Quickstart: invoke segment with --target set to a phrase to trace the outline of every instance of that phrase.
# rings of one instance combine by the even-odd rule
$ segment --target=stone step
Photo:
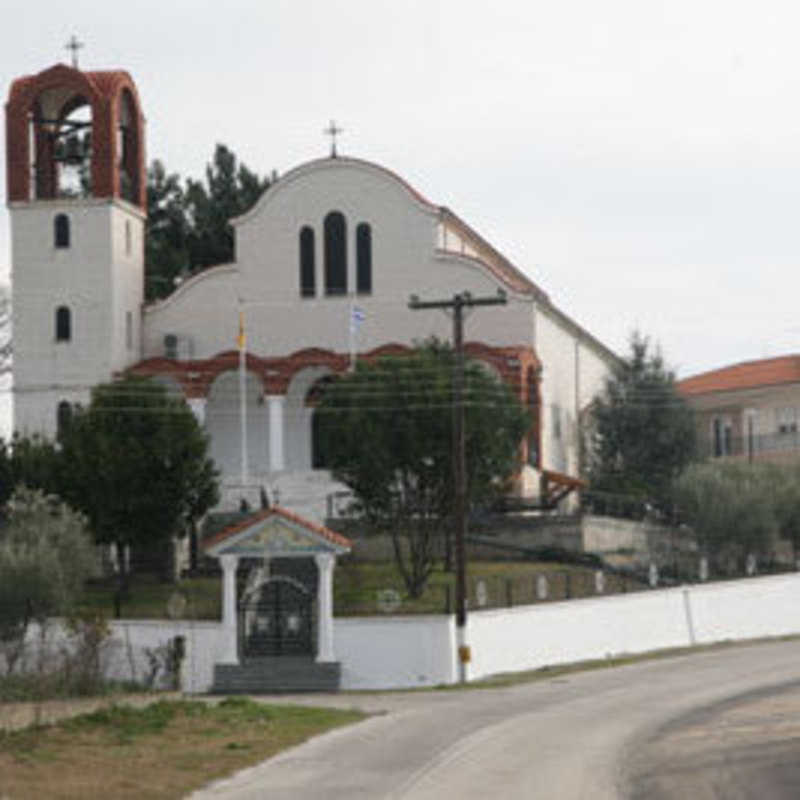
[[[251,694],[293,692],[333,692],[339,690],[341,674],[341,664],[337,662],[318,663],[309,658],[282,657],[278,658],[251,659],[238,665],[230,664],[216,664],[214,670],[214,680],[211,692],[215,694],[225,694],[244,693]]]

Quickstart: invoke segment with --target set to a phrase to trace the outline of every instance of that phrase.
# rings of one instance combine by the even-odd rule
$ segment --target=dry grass
[[[244,699],[227,699],[216,705],[195,701],[160,702],[141,710],[116,707],[43,728],[35,728],[0,736],[0,799],[17,800],[32,798],[52,798],[56,800],[83,800],[102,797],[106,800],[137,800],[180,798],[211,781],[258,762],[330,728],[360,720],[364,715],[355,711],[265,705]]]

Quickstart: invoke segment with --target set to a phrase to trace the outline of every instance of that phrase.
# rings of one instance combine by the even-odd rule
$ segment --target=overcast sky
[[[539,284],[564,311],[621,354],[634,327],[660,343],[667,361],[682,376],[737,361],[800,351],[800,244],[796,219],[800,210],[800,6],[793,2],[724,0],[563,0],[545,3],[534,0],[226,0],[137,0],[137,4],[94,0],[4,0],[0,33],[0,73],[6,98],[11,79],[70,59],[63,45],[74,32],[86,45],[80,56],[83,69],[126,68],[137,83],[147,121],[148,158],[159,158],[182,176],[200,177],[217,141],[227,144],[252,170],[282,172],[328,151],[322,130],[332,117],[345,129],[340,152],[376,161],[398,172],[433,202],[451,207]],[[0,210],[0,279],[9,268],[8,216]],[[5,195],[4,159],[0,174]]]

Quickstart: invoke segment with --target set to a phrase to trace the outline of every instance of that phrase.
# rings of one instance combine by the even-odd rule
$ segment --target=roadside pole
[[[471,653],[466,638],[466,558],[465,547],[466,525],[466,469],[464,397],[464,309],[479,306],[504,305],[508,302],[502,289],[495,296],[475,298],[467,291],[453,295],[452,299],[435,301],[422,301],[413,294],[409,301],[409,309],[414,310],[439,309],[452,312],[453,324],[453,344],[456,363],[453,384],[453,451],[456,580],[456,640],[458,651],[459,681],[463,684],[467,679],[467,665],[471,659]]]

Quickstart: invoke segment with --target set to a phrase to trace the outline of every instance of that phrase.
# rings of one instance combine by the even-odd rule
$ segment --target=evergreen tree
[[[186,207],[190,225],[188,240],[189,253],[192,269],[201,268],[231,262],[234,258],[234,236],[230,220],[242,214],[251,208],[269,185],[269,179],[260,178],[243,164],[238,163],[235,155],[225,145],[217,144],[212,162],[207,165],[205,184],[190,179],[187,183],[186,194]]]
[[[148,214],[145,245],[145,296],[148,301],[167,296],[172,292],[181,273],[188,271],[190,265],[187,241],[189,230],[184,193],[177,173],[168,174],[162,162],[154,159],[148,171],[147,194]]]
[[[694,457],[696,450],[696,431],[691,409],[677,392],[673,373],[666,368],[660,352],[649,352],[649,341],[635,332],[631,339],[631,352],[606,381],[604,392],[595,401],[591,409],[587,447],[587,470],[590,486],[588,496],[595,511],[637,516],[649,505],[664,511],[670,507],[670,493],[673,482]]]
[[[164,387],[150,380],[129,377],[117,382],[100,385],[93,390],[91,403],[87,409],[76,408],[71,424],[61,437],[59,493],[70,505],[86,514],[96,541],[137,546],[140,552],[165,552],[172,537],[180,534],[217,501],[216,470],[207,455],[208,439],[183,399],[170,396]]]
[[[146,272],[146,299],[151,300],[167,296],[174,290],[181,277],[207,267],[230,262],[234,259],[234,237],[230,220],[248,211],[271,183],[266,177],[260,177],[238,161],[234,153],[223,144],[217,144],[212,161],[206,168],[205,182],[188,179],[184,188],[178,175],[168,172],[161,161],[153,161],[148,172],[147,198],[148,218],[145,250]]]

